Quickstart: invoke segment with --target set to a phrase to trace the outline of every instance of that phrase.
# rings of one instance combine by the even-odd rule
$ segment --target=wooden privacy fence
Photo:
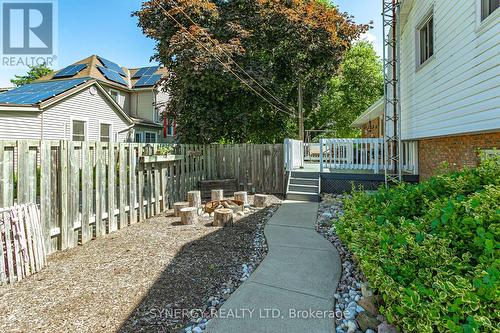
[[[151,144],[83,142],[61,141],[20,141],[0,141],[0,208],[32,202],[39,205],[45,248],[48,254],[73,247],[158,214],[168,209],[173,202],[186,199],[187,192],[197,188],[200,181],[210,179],[236,179],[240,190],[264,193],[284,193],[283,145],[255,145],[247,144],[225,145],[172,145],[176,159],[168,161],[143,156],[161,151],[166,145]]]

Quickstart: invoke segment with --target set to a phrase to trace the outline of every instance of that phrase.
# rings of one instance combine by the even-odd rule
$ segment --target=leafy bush
[[[374,194],[356,192],[345,203],[345,214],[335,225],[338,235],[354,254],[370,284],[382,296],[381,312],[386,315],[389,321],[398,325],[406,332],[491,332],[500,330],[500,201],[500,164],[498,160],[486,160],[479,168],[437,176],[418,185],[403,184],[393,188],[382,188]]]

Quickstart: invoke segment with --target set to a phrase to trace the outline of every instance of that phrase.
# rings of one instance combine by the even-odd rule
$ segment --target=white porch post
[[[323,155],[323,139],[320,139],[320,153],[319,151],[320,155],[320,172],[323,173],[324,166]]]

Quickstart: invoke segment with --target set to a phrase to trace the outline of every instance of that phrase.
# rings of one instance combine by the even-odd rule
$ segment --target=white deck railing
[[[326,169],[335,170],[373,170],[374,173],[378,173],[384,170],[384,138],[362,139],[321,139],[319,145],[320,163],[321,173]],[[402,171],[407,173],[418,174],[418,155],[417,142],[413,141],[404,141],[401,147],[402,167]]]

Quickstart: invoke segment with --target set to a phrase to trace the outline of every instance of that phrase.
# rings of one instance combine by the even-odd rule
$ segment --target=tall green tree
[[[351,127],[352,122],[371,105],[383,96],[383,73],[381,60],[374,49],[372,44],[368,42],[362,41],[354,45],[347,53],[341,64],[338,75],[335,75],[328,83],[327,88],[321,99],[317,112],[312,115],[309,120],[309,126],[319,129],[327,130],[325,136],[346,137],[351,137],[359,135],[359,131]]]
[[[305,91],[304,102],[307,114],[313,111],[312,107],[317,101],[326,84],[337,70],[345,53],[351,45],[368,27],[354,23],[351,17],[324,1],[310,0],[151,0],[145,2],[141,10],[134,14],[139,17],[139,25],[146,35],[156,40],[157,44],[155,58],[171,70],[172,74],[165,84],[171,96],[168,112],[177,119],[179,137],[184,142],[275,142],[297,133],[297,120],[289,114],[296,112],[298,83],[302,82]],[[258,91],[267,101],[257,95],[254,90]],[[246,73],[256,80],[259,84],[252,81]],[[242,83],[234,74],[248,83]],[[188,14],[196,24],[183,14]],[[239,67],[230,60],[235,60]]]
[[[32,82],[38,79],[51,73],[53,70],[48,67],[44,64],[39,64],[41,65],[30,66],[28,71],[26,75],[18,76],[20,75],[15,75],[15,78],[10,80],[13,85],[17,86],[21,86]]]

